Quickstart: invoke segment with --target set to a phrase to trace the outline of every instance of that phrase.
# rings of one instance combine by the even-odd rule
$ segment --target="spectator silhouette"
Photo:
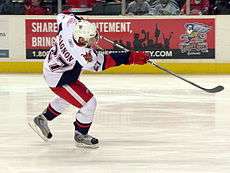
[[[143,49],[142,48],[142,44],[140,40],[139,39],[139,34],[138,33],[134,33],[134,38],[133,45],[135,50]]]
[[[155,32],[155,36],[156,42],[155,40],[156,44],[158,44],[158,42],[161,32],[158,27],[158,24],[156,24]]]
[[[143,50],[144,48],[144,42],[146,39],[146,34],[144,30],[141,31],[144,36],[144,38],[142,39],[140,39],[140,34],[138,33],[134,33],[134,38],[133,45],[135,50]]]
[[[131,43],[132,42],[128,41],[126,43],[126,47],[128,50],[132,50]]]
[[[170,49],[170,41],[172,37],[173,32],[172,31],[167,39],[164,34],[163,32],[164,47],[166,49]]]

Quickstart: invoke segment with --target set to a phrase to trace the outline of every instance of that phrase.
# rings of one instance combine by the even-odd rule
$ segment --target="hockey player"
[[[77,144],[80,144],[89,147],[96,147],[98,143],[98,139],[87,134],[92,123],[96,107],[96,100],[92,92],[79,80],[79,76],[82,70],[100,71],[123,64],[144,64],[149,60],[149,55],[143,52],[125,52],[127,53],[98,54],[93,48],[98,40],[98,33],[95,24],[89,22],[81,19],[73,15],[58,14],[57,20],[59,27],[59,31],[54,44],[50,50],[44,62],[43,73],[45,80],[50,88],[56,95],[56,96],[49,104],[42,114],[35,117],[30,125],[45,141],[53,137],[47,122],[52,120],[61,114],[68,105],[72,105],[77,108],[76,117],[74,124],[75,129],[74,138]]]

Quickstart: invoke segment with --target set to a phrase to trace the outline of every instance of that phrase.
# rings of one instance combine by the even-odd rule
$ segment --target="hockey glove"
[[[145,53],[144,51],[137,52],[139,51],[131,51],[130,55],[129,56],[129,60],[128,64],[137,64],[142,65],[148,63],[146,62],[150,59],[150,55],[149,53]]]

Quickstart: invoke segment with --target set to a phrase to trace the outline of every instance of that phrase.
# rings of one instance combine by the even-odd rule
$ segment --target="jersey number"
[[[52,58],[57,57],[56,60],[58,62],[51,65],[49,65],[50,69],[53,71],[55,71],[69,66],[64,60],[62,56],[59,54],[57,54],[57,44],[55,44],[53,48],[51,50],[49,55],[48,62],[52,59]]]

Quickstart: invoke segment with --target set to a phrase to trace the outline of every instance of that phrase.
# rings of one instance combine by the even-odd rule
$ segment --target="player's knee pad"
[[[62,113],[70,104],[66,101],[63,99],[59,97],[55,97],[50,103],[51,107],[58,112]]]
[[[92,97],[78,112],[76,117],[80,122],[85,123],[89,123],[93,121],[94,114],[96,109],[97,103],[95,97]]]
[[[94,114],[94,113],[96,109],[97,103],[95,97],[92,97],[80,110],[80,112],[86,115],[90,115]]]

